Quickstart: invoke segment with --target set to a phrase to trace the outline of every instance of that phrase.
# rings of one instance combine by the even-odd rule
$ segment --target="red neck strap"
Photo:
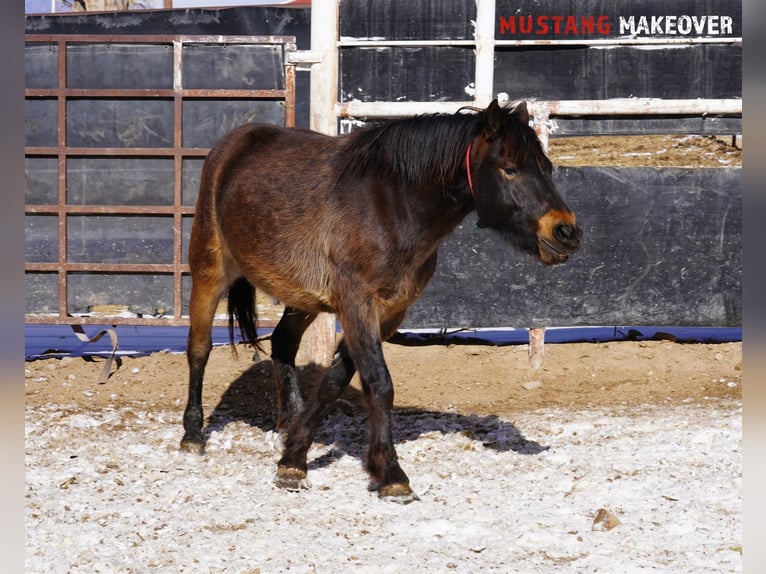
[[[471,170],[470,163],[470,155],[472,148],[472,142],[470,142],[466,152],[465,160],[467,175],[468,182],[470,191],[472,197],[475,197],[474,187],[473,187]]]

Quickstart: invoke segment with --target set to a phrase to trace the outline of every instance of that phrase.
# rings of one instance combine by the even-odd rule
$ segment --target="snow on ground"
[[[397,411],[394,419],[399,457],[420,500],[406,506],[384,501],[368,490],[360,462],[364,437],[364,417],[334,414],[324,425],[310,454],[310,490],[292,494],[272,486],[280,442],[278,434],[237,420],[215,423],[205,457],[179,452],[180,414],[123,408],[89,412],[75,406],[27,409],[26,418],[26,573],[118,572],[122,573],[419,572],[659,572],[741,572],[742,505],[741,407],[718,403],[708,405],[654,406],[624,412],[547,410],[503,418]],[[612,530],[593,530],[594,516],[604,507],[621,521]]]

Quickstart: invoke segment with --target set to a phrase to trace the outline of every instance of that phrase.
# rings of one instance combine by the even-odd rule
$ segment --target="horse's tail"
[[[234,319],[236,318],[239,328],[240,333],[244,342],[251,345],[257,349],[261,349],[257,337],[256,325],[257,319],[257,312],[255,304],[255,288],[245,277],[239,277],[230,287],[228,293],[228,325],[229,337],[232,344],[232,348],[234,348]]]

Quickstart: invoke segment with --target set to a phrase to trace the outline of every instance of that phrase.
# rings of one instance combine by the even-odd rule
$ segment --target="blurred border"
[[[3,572],[24,572],[24,524],[24,319],[24,192],[24,6],[22,2],[4,2],[0,14],[0,45],[2,77],[0,84],[0,106],[2,122],[0,133],[0,164],[2,204],[0,208],[0,231],[2,242],[0,249],[0,378],[0,453],[3,463],[3,471],[0,475],[0,506],[3,510],[0,535],[0,554],[3,558]]]
[[[743,160],[744,182],[743,239],[744,273],[743,296],[743,385],[744,407],[743,445],[744,455],[743,485],[744,511],[743,571],[747,573],[760,572],[766,562],[766,546],[762,541],[763,518],[766,514],[766,498],[760,488],[766,479],[766,454],[764,450],[766,435],[766,356],[762,351],[766,345],[766,261],[759,245],[766,209],[766,191],[763,184],[766,179],[766,160],[762,151],[766,148],[766,117],[762,108],[766,94],[766,76],[764,72],[763,55],[766,51],[766,4],[761,0],[744,0],[743,5],[743,118]]]
[[[23,216],[24,190],[24,105],[23,2],[4,2],[1,11],[0,28],[3,80],[0,84],[0,98],[2,117],[0,168],[2,175],[3,206],[0,210],[0,227],[3,247],[0,251],[0,335],[0,424],[3,466],[0,500],[3,510],[1,543],[4,572],[24,572],[24,382],[23,369],[24,347]],[[760,106],[766,99],[766,78],[762,56],[766,51],[766,4],[761,0],[744,0],[743,5],[744,114],[746,121],[743,130],[745,207],[743,224],[744,286],[743,350],[744,400],[744,530],[743,555],[744,573],[756,573],[766,564],[766,546],[761,539],[766,503],[761,487],[766,477],[766,356],[762,351],[766,345],[766,261],[759,243],[766,213],[766,158],[762,158],[766,143],[766,117]]]

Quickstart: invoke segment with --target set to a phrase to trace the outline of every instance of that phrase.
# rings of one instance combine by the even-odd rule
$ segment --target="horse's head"
[[[521,103],[510,109],[501,108],[495,99],[480,115],[482,126],[480,134],[475,138],[468,151],[468,172],[480,225],[500,231],[522,250],[537,256],[543,263],[554,264],[562,262],[579,249],[582,232],[573,214],[555,188],[552,177],[552,164],[545,154],[536,133],[529,125],[529,114],[525,103]]]

